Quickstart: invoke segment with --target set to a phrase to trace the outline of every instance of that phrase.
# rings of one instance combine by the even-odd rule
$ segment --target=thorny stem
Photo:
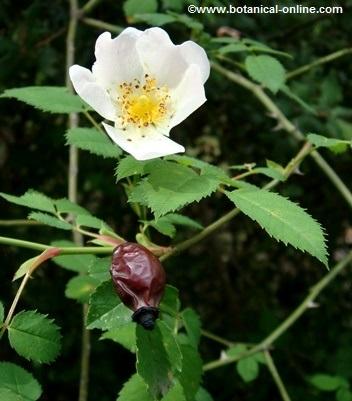
[[[163,261],[173,255],[181,252],[189,248],[195,244],[199,242],[210,235],[232,219],[240,213],[240,211],[238,208],[234,208],[229,212],[224,215],[206,227],[199,233],[188,239],[175,245],[169,252],[161,256],[159,260]],[[306,156],[311,153],[312,149],[311,144],[307,142],[302,147],[295,157],[291,159],[287,165],[284,170],[284,177],[287,179],[297,168]],[[264,189],[270,189],[274,187],[280,183],[280,181],[274,179],[264,186]]]
[[[253,93],[257,98],[266,108],[270,112],[271,116],[277,119],[280,128],[285,130],[297,140],[301,141],[305,139],[304,134],[288,119],[259,85],[253,83],[241,75],[233,72],[219,65],[218,63],[212,62],[212,67],[221,74],[230,80],[247,89]],[[316,151],[311,152],[311,156],[335,186],[347,202],[352,209],[352,193],[341,179],[320,154]]]
[[[352,262],[352,250],[347,256],[338,263],[320,280],[311,288],[307,296],[289,316],[272,332],[263,340],[245,353],[231,357],[222,358],[208,363],[203,366],[203,370],[206,371],[230,364],[250,355],[268,350],[278,338],[282,335],[302,316],[307,309],[309,309],[313,302],[318,296],[335,278],[344,268]]]
[[[278,371],[270,354],[268,350],[263,351],[268,369],[269,370],[278,389],[280,394],[283,401],[291,401],[291,399],[280,376]]]
[[[345,48],[347,49],[342,49],[317,59],[310,63],[300,67],[286,74],[286,80],[291,79],[308,71],[318,66],[335,60],[336,59],[349,54],[352,53],[352,48]]]

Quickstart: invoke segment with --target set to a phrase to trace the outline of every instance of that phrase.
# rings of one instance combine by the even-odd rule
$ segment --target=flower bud
[[[112,264],[110,270],[111,276],[116,290],[123,303],[135,313],[132,316],[132,320],[142,325],[145,329],[152,330],[155,324],[155,321],[159,314],[158,306],[163,294],[165,286],[165,272],[158,258],[144,246],[134,243],[130,243],[126,242],[116,247],[113,253]]]

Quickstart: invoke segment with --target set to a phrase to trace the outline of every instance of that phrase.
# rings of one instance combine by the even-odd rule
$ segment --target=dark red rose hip
[[[123,303],[133,311],[132,320],[142,325],[145,329],[152,330],[159,313],[158,307],[164,291],[166,278],[164,270],[158,258],[142,245],[126,242],[116,247],[113,253],[112,262],[110,271],[115,288]]]

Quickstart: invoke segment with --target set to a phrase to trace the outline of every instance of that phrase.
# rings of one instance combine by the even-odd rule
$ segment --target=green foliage
[[[214,192],[219,185],[219,181],[209,174],[204,174],[200,175],[190,168],[168,161],[158,160],[147,165],[144,170],[148,175],[148,179],[141,181],[139,185],[130,193],[129,202],[134,202],[141,203],[151,208],[157,218],[188,204],[193,202],[198,201]]]
[[[55,213],[54,203],[51,199],[44,195],[36,191],[32,190],[28,190],[25,194],[19,197],[4,193],[0,193],[0,196],[7,200],[7,201],[12,203],[30,208],[39,210],[47,212]]]
[[[160,330],[162,338],[162,342],[169,359],[171,368],[174,371],[182,371],[182,354],[179,345],[175,336],[175,332],[163,321],[159,321],[158,326]]]
[[[117,180],[119,180],[135,175],[141,175],[144,171],[144,167],[150,162],[146,161],[140,161],[131,156],[127,156],[122,159],[119,162],[116,168],[115,175],[116,173]]]
[[[160,310],[173,316],[177,315],[180,308],[179,292],[178,289],[170,285],[166,285],[165,291],[162,299],[160,305]]]
[[[195,397],[195,401],[213,401],[213,399],[209,392],[202,387],[200,387],[197,392]]]
[[[282,87],[285,81],[285,70],[281,63],[273,57],[265,55],[258,56],[248,56],[245,61],[245,66],[247,71],[251,78],[260,83],[275,93]]]
[[[319,223],[315,220],[300,207],[296,204],[278,194],[258,189],[240,189],[232,192],[226,192],[227,195],[243,213],[259,223],[261,227],[277,240],[292,245],[296,248],[309,253],[315,257],[327,266],[327,252],[325,242],[324,234]]]
[[[32,212],[28,215],[28,219],[37,221],[46,225],[60,229],[67,230],[71,230],[72,228],[71,224],[65,221],[59,219],[53,216],[46,213],[38,212]]]
[[[4,307],[2,302],[0,300],[0,326],[3,323],[4,319]]]
[[[14,275],[13,280],[14,281],[24,276],[31,268],[33,264],[37,259],[37,256],[27,260],[23,263],[20,266],[17,270]]]
[[[349,389],[345,388],[339,388],[336,393],[336,400],[339,401],[352,401],[352,393]]]
[[[190,344],[196,348],[198,347],[199,339],[200,341],[201,331],[201,324],[200,319],[198,315],[194,310],[190,308],[186,308],[182,313],[182,317],[190,342]]]
[[[157,11],[158,3],[157,5],[157,0],[143,0],[145,1],[141,2],[138,0],[128,0],[126,1],[125,1],[123,6],[124,12],[127,17],[134,16],[135,14],[154,13]]]
[[[136,353],[136,325],[133,321],[120,327],[109,330],[102,335],[100,339],[109,339],[114,341],[118,343],[124,347],[131,352]]]
[[[158,325],[151,331],[145,330],[142,326],[138,325],[136,326],[137,362],[137,373],[143,378],[147,385],[149,391],[153,398],[159,399],[164,395],[165,395],[171,386],[170,376],[171,368],[163,342],[161,333]]]
[[[71,201],[66,198],[62,198],[54,201],[54,203],[58,213],[62,214],[65,213],[71,213],[77,215],[88,215],[90,214],[88,210],[87,210],[81,206]]]
[[[51,260],[55,263],[61,267],[66,269],[72,271],[80,273],[88,273],[89,267],[94,263],[95,259],[94,255],[75,255],[64,255],[56,257]],[[60,240],[58,241],[54,241],[50,244],[53,246],[62,247],[74,247],[75,245],[72,241]]]
[[[202,229],[204,227],[194,220],[186,216],[179,214],[175,213],[171,213],[156,219],[144,222],[147,226],[151,226],[161,233],[172,238],[176,235],[176,226],[182,226],[192,228],[198,230]]]
[[[107,158],[118,158],[123,153],[119,147],[113,145],[109,139],[106,134],[94,128],[72,128],[67,131],[66,135],[67,145],[74,145],[80,149],[89,151],[90,153]]]
[[[254,355],[239,360],[236,365],[236,369],[238,373],[245,382],[249,382],[254,380],[257,378],[259,371],[258,361],[256,359]]]
[[[37,380],[29,373],[24,369],[12,363],[6,362],[0,362],[0,399],[3,401],[35,401],[39,399],[42,393],[41,387]]]
[[[89,266],[89,275],[100,283],[107,281],[110,277],[109,271],[109,267],[111,263],[111,256],[107,256],[109,257],[99,258],[97,256]]]
[[[101,283],[91,296],[89,302],[89,308],[87,318],[87,328],[91,329],[98,328],[96,329],[107,330],[117,328],[127,324],[131,321],[132,312],[128,308],[123,305],[115,292],[111,281]]]
[[[103,228],[109,228],[107,224],[103,221],[100,219],[90,215],[78,215],[76,219],[76,224],[79,226],[83,226],[97,229],[99,230]]]
[[[96,288],[99,283],[99,281],[90,276],[83,275],[79,275],[70,279],[66,286],[65,295],[67,298],[74,299],[78,301],[83,303],[88,302],[89,298],[92,293]]]
[[[59,332],[59,327],[53,323],[53,320],[48,319],[46,315],[41,314],[35,311],[23,311],[14,316],[8,328],[8,332],[10,344],[16,351],[20,355],[30,360],[40,363],[49,363],[56,359],[61,349],[61,336]]]
[[[70,93],[65,87],[36,86],[32,87],[28,87],[9,89],[0,95],[0,98],[13,98],[26,103],[36,108],[46,112],[57,113],[64,113],[81,112],[88,110],[88,106],[82,101],[80,97]]]
[[[153,401],[153,399],[148,392],[146,383],[144,381],[138,374],[134,374],[124,385],[118,396],[117,401]]]
[[[166,395],[167,396],[163,397],[162,401],[185,401],[185,396],[183,388],[179,381],[175,381],[173,385]]]
[[[339,376],[334,376],[326,374],[316,374],[309,378],[309,382],[315,387],[322,391],[335,391],[339,389],[341,387],[348,387],[348,384],[345,379]]]
[[[137,13],[139,14],[134,15],[134,20],[140,22],[144,22],[152,26],[163,26],[170,23],[177,22],[177,19],[173,16],[168,14],[154,13],[147,13],[141,14]]]
[[[200,383],[202,374],[202,362],[198,352],[195,348],[189,345],[180,345],[183,359],[182,367],[182,371],[179,377],[180,382],[182,385],[187,401],[193,401],[196,394],[199,388]]]
[[[307,138],[309,142],[313,144],[316,148],[324,147],[329,149],[335,153],[339,153],[344,152],[349,148],[352,148],[352,141],[336,139],[334,138],[328,138],[320,135],[314,134],[308,134]]]

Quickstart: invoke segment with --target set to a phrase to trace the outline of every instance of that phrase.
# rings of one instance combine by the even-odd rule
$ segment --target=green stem
[[[230,347],[234,345],[234,343],[225,339],[210,332],[205,330],[201,330],[201,335],[205,337],[221,344],[227,346],[225,347]]]
[[[89,0],[81,9],[80,11],[84,14],[90,13],[101,1],[102,0]]]
[[[276,118],[279,124],[279,128],[283,129],[295,138],[296,140],[301,141],[305,139],[304,134],[288,119],[259,85],[255,84],[241,75],[228,70],[216,63],[212,61],[212,67],[221,74],[230,80],[247,89],[253,93],[257,98],[266,108],[270,113],[273,118]],[[332,168],[318,152],[314,151],[311,156],[326,175],[335,186],[347,202],[352,209],[352,193],[341,179]]]
[[[0,220],[0,226],[19,226],[38,225],[42,225],[42,223],[33,220],[21,219],[16,219],[14,220]]]
[[[244,354],[217,360],[208,363],[202,368],[205,370],[209,370],[233,363],[240,359],[258,352],[261,352],[269,349],[275,341],[287,331],[304,313],[318,296],[334,279],[344,268],[352,262],[352,250],[346,257],[334,266],[334,268],[312,287],[305,299],[298,306],[279,326],[262,341]]]
[[[95,19],[89,18],[82,18],[82,20],[81,21],[87,25],[90,26],[97,28],[100,30],[106,30],[112,33],[116,33],[117,34],[121,33],[123,29],[122,27],[107,23],[106,22]]]
[[[352,53],[352,48],[345,48],[347,49],[342,49],[330,54],[317,59],[314,61],[310,63],[300,67],[286,74],[286,80],[287,80],[291,79],[308,71],[320,65],[336,60],[336,59],[341,57]]]
[[[77,254],[112,254],[114,247],[100,247],[94,246],[96,247],[59,247],[60,251],[60,255]],[[14,238],[0,236],[0,244],[10,245],[18,247],[26,248],[41,251],[52,248],[52,246],[39,243],[21,240]]]
[[[290,397],[281,378],[272,358],[269,352],[270,351],[265,350],[264,353],[265,358],[268,369],[269,370],[278,389],[280,394],[283,401],[291,401]]]
[[[104,131],[103,130],[99,124],[97,122],[90,114],[88,111],[85,111],[83,112],[85,116],[97,130],[105,135]]]

